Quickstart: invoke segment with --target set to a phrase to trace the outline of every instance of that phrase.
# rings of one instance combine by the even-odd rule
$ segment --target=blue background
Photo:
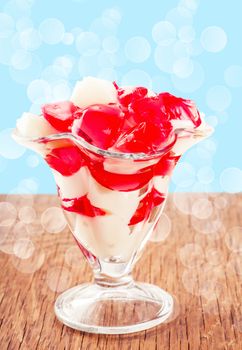
[[[44,98],[52,100],[60,94],[67,96],[75,81],[86,75],[97,75],[105,78],[116,79],[118,83],[142,84],[147,85],[157,91],[167,90],[178,95],[194,99],[201,110],[215,127],[215,133],[211,138],[188,151],[175,171],[171,189],[179,191],[218,191],[239,192],[242,187],[241,95],[242,91],[242,50],[241,43],[242,23],[241,19],[242,1],[197,0],[167,1],[97,1],[17,0],[12,1],[0,1],[0,16],[5,22],[0,23],[0,77],[1,85],[0,100],[1,104],[0,125],[0,192],[24,192],[55,193],[55,185],[49,170],[43,161],[28,150],[23,152],[12,144],[5,129],[13,128],[18,117],[25,111],[37,112]],[[176,31],[176,35],[168,46],[155,41],[153,28],[157,22],[168,20]],[[62,22],[66,34],[55,28],[47,28],[47,33],[41,33],[41,23],[49,18],[55,18]],[[170,71],[166,67],[169,62],[175,63],[184,57],[193,69],[190,76],[182,65],[178,72]],[[155,58],[162,46],[166,56],[169,49],[177,50],[176,55],[168,56],[163,68]],[[133,51],[127,43],[131,37],[141,36],[140,43],[145,45],[143,50],[138,44]],[[88,43],[84,36],[87,31],[96,31],[98,42]],[[181,29],[184,26],[195,34],[194,40],[183,38]],[[206,27],[219,27],[219,32],[212,32],[211,40],[206,35]],[[44,80],[44,92],[31,83],[37,79]],[[50,38],[54,31],[56,43],[48,43],[48,29]],[[113,41],[105,46],[103,42],[108,42],[110,35]],[[220,86],[215,97],[214,86]],[[70,63],[70,67],[62,67],[63,63]],[[80,35],[83,31],[83,40],[80,44]],[[111,45],[114,40],[117,49]],[[28,34],[33,32],[33,38]],[[10,17],[1,17],[5,14]]]

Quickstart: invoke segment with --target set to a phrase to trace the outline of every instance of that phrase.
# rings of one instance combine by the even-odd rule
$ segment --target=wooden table
[[[229,349],[242,350],[242,337],[241,288],[242,276],[241,255],[235,250],[241,249],[241,237],[237,236],[231,241],[231,228],[242,225],[242,195],[212,194],[206,197],[199,194],[179,194],[169,196],[165,211],[172,224],[172,231],[167,239],[158,243],[150,242],[147,246],[146,250],[134,271],[134,276],[137,280],[155,283],[176,296],[177,303],[173,320],[167,323],[146,331],[134,334],[113,336],[89,334],[76,331],[61,324],[56,318],[53,311],[53,305],[59,291],[91,279],[90,269],[75,247],[72,237],[66,228],[60,233],[41,233],[41,227],[37,225],[35,234],[31,236],[36,248],[31,258],[24,260],[19,259],[13,254],[0,253],[1,278],[0,301],[0,350],[30,350],[95,349],[102,350],[125,349],[191,350],[206,349],[212,350]],[[206,224],[219,222],[219,226],[210,235],[199,232],[199,221],[194,221],[192,216],[181,213],[174,204],[174,198],[182,209],[194,207],[194,214],[205,217],[209,214],[202,207],[204,202],[194,205],[200,197],[211,202],[214,213],[207,219],[203,219]],[[56,196],[39,195],[34,197],[34,206],[38,219],[46,208],[58,205]],[[17,229],[11,228],[4,240],[1,232],[0,250],[11,252],[13,234],[24,237],[25,226],[18,223]],[[31,204],[31,198],[8,197],[18,208]],[[32,268],[38,270],[30,273]],[[0,199],[5,200],[4,195]]]

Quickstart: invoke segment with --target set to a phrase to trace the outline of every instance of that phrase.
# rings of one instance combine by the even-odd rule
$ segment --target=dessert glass
[[[58,319],[66,325],[78,330],[95,333],[112,334],[124,334],[144,330],[155,326],[167,320],[173,311],[173,299],[171,295],[157,286],[147,283],[135,282],[132,277],[132,270],[142,253],[162,212],[167,195],[169,182],[174,167],[182,154],[193,145],[211,134],[210,127],[192,129],[177,129],[174,135],[160,151],[150,155],[142,153],[128,153],[114,152],[100,149],[81,138],[70,133],[59,133],[36,139],[27,139],[20,136],[16,129],[13,134],[16,141],[36,151],[46,159],[48,152],[59,147],[75,147],[84,161],[83,165],[77,173],[71,176],[64,176],[52,168],[57,185],[59,197],[70,229],[77,243],[88,262],[93,272],[93,282],[81,284],[66,291],[59,296],[55,303],[55,312]]]

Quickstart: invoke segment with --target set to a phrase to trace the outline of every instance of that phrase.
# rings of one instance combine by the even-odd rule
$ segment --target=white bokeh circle
[[[92,32],[81,32],[77,38],[76,39],[76,48],[79,53],[84,56],[93,56],[97,54],[100,49],[101,45],[101,43],[100,39],[97,34],[96,34]]]
[[[152,36],[154,41],[159,45],[165,46],[168,45],[172,44],[176,39],[176,30],[175,26],[171,23],[167,21],[160,21],[155,24],[152,29]]]
[[[203,85],[205,78],[204,68],[197,62],[193,62],[193,69],[190,75],[184,78],[178,77],[179,76],[173,74],[172,77],[172,81],[175,87],[180,91],[184,93],[191,93],[197,90]]]
[[[220,181],[220,185],[223,191],[231,193],[235,193],[240,192],[242,191],[242,170],[238,168],[234,167],[230,167],[223,170],[220,176],[219,183]]]
[[[35,247],[32,241],[26,238],[22,238],[15,241],[13,248],[13,252],[16,256],[17,257],[21,259],[28,259],[34,254],[35,248]]]
[[[223,28],[216,26],[209,26],[202,31],[201,36],[201,43],[204,49],[209,52],[214,52],[212,53],[218,52],[224,49],[227,43],[227,36]]]
[[[151,52],[151,48],[148,40],[144,37],[138,36],[133,37],[129,38],[125,45],[125,53],[127,58],[132,62],[137,63],[141,63],[145,61],[149,58]]]
[[[102,44],[103,50],[109,53],[114,53],[118,50],[120,45],[119,42],[118,37],[117,37],[113,35],[112,36],[108,36],[103,39]]]
[[[65,33],[65,29],[63,23],[59,20],[55,18],[48,18],[43,20],[40,24],[39,29],[39,33],[41,38],[44,42],[48,44],[53,45],[57,44],[62,41],[63,38]]]
[[[41,218],[41,223],[44,229],[49,233],[58,233],[62,231],[66,226],[66,221],[63,213],[61,208],[56,207],[49,207],[42,213]]]
[[[0,203],[0,226],[10,226],[15,222],[17,215],[17,211],[14,205],[13,204],[8,202],[3,201],[1,202]]]
[[[50,102],[52,97],[51,92],[51,88],[48,82],[42,79],[38,79],[34,80],[28,85],[27,90],[27,95],[30,101],[34,103],[40,104]]]
[[[15,25],[14,20],[11,16],[6,13],[2,12],[0,12],[0,38],[6,38],[10,37],[14,30]]]
[[[11,135],[13,130],[11,129],[5,129],[1,131],[0,132],[0,155],[5,158],[8,159],[17,159],[21,157],[22,157],[26,150],[26,148],[16,143],[13,139]]]
[[[195,30],[193,26],[185,25],[179,29],[178,36],[181,41],[185,43],[191,43],[195,38],[195,34],[196,36]]]
[[[176,185],[180,187],[188,187],[192,185],[195,181],[196,177],[196,172],[192,164],[191,164],[187,162],[179,162],[176,166],[174,170],[172,178],[172,182]]]
[[[217,112],[221,112],[225,110],[230,106],[232,98],[231,94],[229,90],[229,89],[222,85],[217,85],[212,87],[207,91],[206,98],[206,102],[209,107],[213,110]]]
[[[21,46],[24,50],[28,50],[32,51],[37,49],[40,47],[41,43],[41,39],[39,33],[36,29],[32,28],[28,28],[20,32],[19,37],[20,35],[19,39]]]
[[[53,267],[47,270],[46,281],[49,288],[54,292],[61,292],[68,288],[70,286],[72,279],[72,277],[68,269],[67,269],[63,267]]]

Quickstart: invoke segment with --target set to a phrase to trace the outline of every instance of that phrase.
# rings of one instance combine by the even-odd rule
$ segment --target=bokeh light
[[[159,45],[165,46],[168,45],[172,44],[176,39],[176,29],[173,24],[167,21],[161,21],[157,23],[156,23],[152,29],[152,36],[155,42]]]
[[[57,44],[62,41],[63,38],[65,33],[65,29],[63,23],[59,20],[55,18],[48,18],[41,22],[41,23],[39,27],[39,33],[41,38],[44,42],[48,44],[53,45]]]
[[[33,51],[31,50],[35,50],[39,48],[41,44],[41,39],[39,33],[36,29],[32,28],[28,28],[20,32],[20,38],[19,38],[21,46],[23,49]]]
[[[212,182],[214,180],[215,176],[214,170],[210,167],[208,166],[204,166],[199,169],[197,173],[197,177],[199,181],[200,182],[204,184],[208,184]]]
[[[12,255],[11,260],[12,263],[15,268],[19,271],[26,274],[31,274],[35,272],[41,268],[44,263],[45,259],[45,254],[44,250],[40,248],[36,248],[33,254],[28,258],[24,259],[20,258],[15,255]]]
[[[194,268],[200,266],[204,261],[204,254],[203,250],[201,246],[195,243],[189,243],[185,245],[179,250],[179,256],[181,261],[183,265],[189,268]]]
[[[197,62],[193,62],[193,69],[190,75],[186,77],[182,78],[177,76],[178,75],[172,75],[172,81],[175,87],[180,91],[184,93],[191,93],[199,89],[202,85],[204,81],[205,77],[204,69],[201,64]]]
[[[170,219],[167,214],[163,213],[162,213],[160,218],[154,230],[153,231],[151,236],[149,240],[153,242],[160,242],[166,240],[166,239],[169,235],[171,231],[172,223]]]
[[[25,50],[20,49],[15,51],[11,58],[11,64],[14,69],[20,70],[28,68],[31,65],[32,61],[32,57],[31,53]]]
[[[175,61],[173,67],[173,71],[175,75],[181,78],[186,78],[190,76],[192,74],[193,70],[193,61],[189,58],[184,57]]]
[[[17,216],[17,211],[15,207],[12,203],[7,202],[3,201],[5,202],[0,202],[0,226],[8,226],[12,225],[15,221]]]
[[[222,190],[227,192],[232,193],[241,192],[242,188],[242,170],[238,168],[232,167],[231,168],[227,168],[223,170],[220,176],[220,185]]]
[[[195,181],[196,177],[196,172],[192,164],[191,164],[187,162],[179,162],[176,167],[173,174],[172,181],[174,184],[180,187],[188,187],[192,185]]]
[[[97,34],[96,34],[92,32],[81,32],[77,38],[76,41],[76,48],[79,53],[84,56],[92,56],[96,55],[99,50],[101,46],[101,42]]]
[[[192,215],[199,219],[207,219],[211,216],[213,212],[213,208],[212,204],[208,199],[204,198],[199,198],[195,200],[192,206]]]
[[[120,45],[119,42],[118,37],[114,36],[108,36],[103,39],[102,44],[103,50],[109,53],[114,53],[118,50]]]
[[[28,239],[19,239],[15,241],[13,248],[13,252],[15,255],[17,257],[21,259],[28,259],[34,254],[35,248],[35,247],[32,241]]]
[[[127,57],[130,61],[135,63],[139,63],[143,62],[149,58],[151,52],[151,48],[149,43],[147,39],[143,37],[139,36],[134,36],[136,37],[132,37],[126,42],[125,47],[125,52]]]
[[[55,207],[49,207],[42,213],[41,218],[41,225],[42,223],[44,229],[49,233],[57,233],[62,232],[66,225],[66,221],[63,213],[61,208]]]
[[[182,27],[181,27],[178,33],[178,36],[181,41],[185,43],[192,43],[195,38],[195,34],[196,36],[195,30],[193,26],[186,25]]]
[[[229,249],[230,250],[234,252],[238,252],[242,253],[242,226],[237,226],[233,227],[226,233],[225,238],[225,242],[227,246]]]
[[[0,12],[0,38],[6,38],[10,37],[14,30],[15,23],[14,22],[13,18],[7,14],[2,12]]]
[[[193,16],[191,12],[185,8],[181,6],[177,6],[179,7],[174,8],[168,12],[165,18],[165,19],[173,24],[178,30],[182,27],[186,25],[191,25],[193,22]]]
[[[49,288],[54,292],[61,292],[68,288],[70,286],[72,279],[71,275],[68,269],[67,269],[63,267],[53,267],[47,270],[46,281]]]
[[[65,253],[65,261],[68,266],[78,268],[82,266],[82,265],[85,261],[85,259],[78,246],[77,245],[73,245],[68,248]]]
[[[26,162],[27,164],[30,168],[34,168],[36,167],[40,164],[40,160],[38,156],[36,155],[30,155],[26,158]]]
[[[20,208],[18,214],[19,220],[26,224],[32,223],[35,220],[36,216],[36,212],[34,208],[32,207],[25,206]]]
[[[202,31],[201,38],[201,43],[205,50],[213,53],[218,52],[224,49],[227,43],[227,36],[223,28],[216,26],[209,26]]]
[[[42,67],[42,63],[40,59],[36,54],[32,54],[31,59],[31,63],[24,69],[19,69],[15,67],[11,66],[10,65],[9,71],[11,76],[13,80],[20,84],[25,84],[23,85],[30,83],[33,79],[38,79],[41,73]],[[12,53],[11,56],[9,60],[11,62]]]
[[[22,157],[26,150],[26,148],[16,143],[13,139],[11,135],[13,130],[11,129],[6,129],[1,131],[0,132],[0,155],[5,158],[8,159],[17,159],[21,157]]]
[[[221,112],[228,108],[230,106],[231,100],[232,100],[230,91],[224,86],[220,85],[219,85],[211,87],[207,92],[206,99],[206,100],[208,107],[217,112]]]
[[[27,92],[28,97],[31,102],[40,104],[50,102],[51,98],[51,88],[48,82],[42,79],[38,79],[34,80],[28,85]]]

